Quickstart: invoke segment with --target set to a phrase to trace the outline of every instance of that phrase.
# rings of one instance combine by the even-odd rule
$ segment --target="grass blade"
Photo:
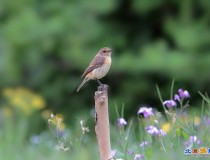
[[[173,78],[171,86],[171,90],[170,99],[173,99],[173,93],[175,81],[175,78]]]

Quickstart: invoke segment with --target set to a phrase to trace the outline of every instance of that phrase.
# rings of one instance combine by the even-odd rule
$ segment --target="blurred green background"
[[[55,111],[63,112],[71,118],[75,114],[84,110],[89,111],[93,106],[93,96],[96,89],[97,83],[92,81],[87,83],[83,89],[77,94],[76,89],[82,80],[80,77],[87,66],[100,48],[106,46],[113,48],[113,63],[110,72],[102,81],[110,86],[110,107],[116,102],[120,104],[125,103],[125,108],[128,113],[136,112],[138,105],[143,103],[153,106],[159,102],[154,85],[159,84],[164,91],[164,95],[168,94],[172,79],[175,78],[177,88],[184,87],[194,94],[191,96],[196,98],[198,90],[205,91],[209,91],[210,69],[210,29],[209,25],[210,21],[210,0],[204,0],[197,1],[189,0],[182,1],[172,0],[167,1],[161,0],[132,0],[134,1],[124,0],[119,1],[107,0],[102,2],[95,0],[88,2],[83,1],[53,0],[40,1],[36,0],[21,0],[13,1],[1,0],[0,11],[0,88],[19,86],[23,86],[39,93],[46,101],[47,107]]]
[[[144,104],[157,108],[161,106],[160,102],[157,95],[155,86],[158,84],[162,91],[163,98],[168,100],[169,96],[171,83],[173,78],[175,78],[175,89],[182,88],[187,89],[191,94],[191,101],[197,103],[201,102],[200,97],[196,91],[209,92],[210,70],[210,0],[114,0],[99,1],[97,0],[87,1],[65,0],[16,0],[14,1],[0,0],[0,88],[2,92],[1,109],[8,105],[13,106],[17,105],[26,107],[20,107],[24,110],[31,110],[25,108],[39,108],[42,112],[49,110],[55,113],[60,113],[64,115],[66,122],[70,124],[74,120],[79,116],[88,118],[93,116],[94,101],[93,97],[98,83],[92,81],[88,82],[78,94],[76,89],[82,80],[80,77],[87,66],[100,48],[106,46],[112,48],[113,52],[112,56],[113,62],[111,69],[107,76],[100,81],[110,86],[109,95],[109,102],[111,122],[116,121],[115,104],[120,107],[124,104],[125,108],[126,118],[136,115],[139,105]],[[27,99],[29,95],[30,105],[23,104],[19,101]],[[43,123],[37,123],[37,128],[43,128]],[[27,115],[31,115],[31,111],[26,111]],[[10,111],[6,110],[5,113],[10,114]],[[16,90],[16,87],[22,87]],[[93,117],[90,121],[94,121]]]

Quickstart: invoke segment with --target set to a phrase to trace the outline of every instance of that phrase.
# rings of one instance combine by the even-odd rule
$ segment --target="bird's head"
[[[101,48],[99,51],[99,54],[102,56],[111,56],[112,52],[110,51],[113,51],[109,48],[107,47],[103,47],[105,48]]]

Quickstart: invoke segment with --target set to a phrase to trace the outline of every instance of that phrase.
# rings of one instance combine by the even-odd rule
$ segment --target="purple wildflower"
[[[159,131],[161,136],[163,136],[163,137],[167,135],[167,134],[164,130],[160,129]]]
[[[181,99],[188,98],[190,97],[190,95],[188,91],[187,90],[179,89],[178,92]]]
[[[196,142],[197,145],[200,145],[202,143],[200,139],[199,138]]]
[[[159,131],[156,127],[152,126],[148,126],[146,129],[148,133],[152,135],[156,135],[159,134]]]
[[[141,107],[141,109],[140,107],[137,113],[138,114],[143,114],[145,118],[149,117],[149,116],[153,115],[153,114],[151,106],[150,108],[145,107]]]
[[[136,154],[134,158],[134,160],[142,160],[144,157],[144,155],[142,154]]]
[[[177,93],[176,95],[175,93],[174,100],[180,101],[180,97]]]
[[[169,108],[176,106],[176,102],[173,100],[167,100],[163,102],[163,105],[165,105]]]
[[[184,144],[186,148],[187,146],[188,148],[192,146],[194,144],[200,145],[201,144],[201,140],[196,137],[198,136],[190,136],[189,140],[187,142],[186,140]]]
[[[116,150],[111,150],[111,154],[113,158],[115,158],[117,154],[117,150],[115,149]]]
[[[148,142],[146,141],[144,141],[138,146],[143,147],[148,145]]]
[[[121,127],[125,126],[126,124],[127,126],[127,123],[124,118],[118,118],[117,123],[118,121],[118,126]]]
[[[197,136],[190,136],[190,142],[193,143],[197,141]]]

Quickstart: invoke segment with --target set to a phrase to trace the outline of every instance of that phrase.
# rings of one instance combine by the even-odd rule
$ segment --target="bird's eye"
[[[104,50],[103,53],[106,53],[106,50]]]

